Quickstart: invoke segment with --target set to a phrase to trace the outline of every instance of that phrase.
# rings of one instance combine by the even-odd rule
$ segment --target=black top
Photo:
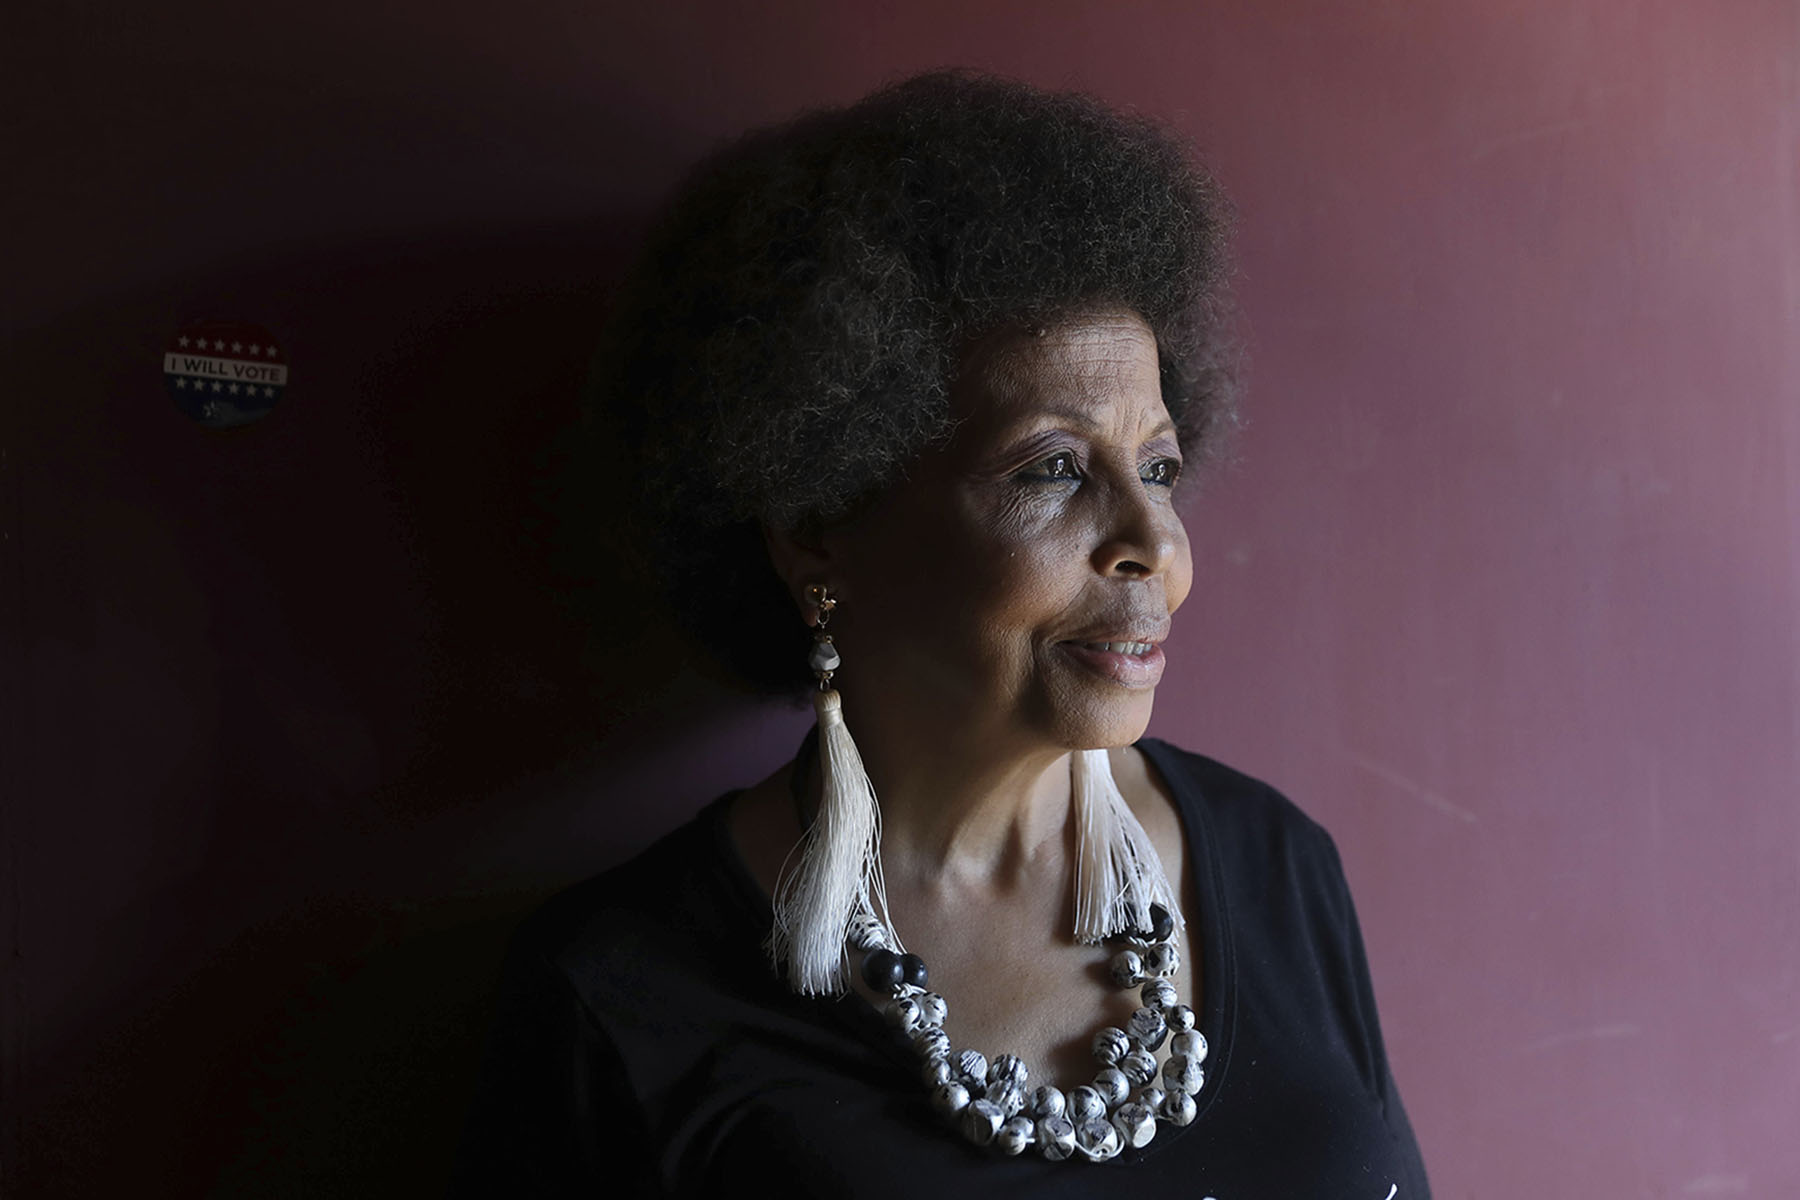
[[[790,994],[763,952],[771,907],[732,846],[722,799],[631,862],[561,894],[520,927],[508,957],[493,1044],[452,1190],[459,1197],[733,1194],[749,1181],[777,1180],[782,1196],[937,1198],[968,1195],[1213,1197],[1230,1200],[1427,1200],[1423,1164],[1388,1068],[1355,913],[1329,835],[1270,787],[1213,761],[1149,739],[1139,744],[1180,805],[1200,911],[1189,915],[1203,960],[1201,1029],[1211,1046],[1196,1121],[1182,1129],[1160,1122],[1152,1144],[1103,1164],[1045,1161],[1032,1150],[1013,1160],[969,1145],[933,1115],[912,1051],[862,997],[802,998]]]

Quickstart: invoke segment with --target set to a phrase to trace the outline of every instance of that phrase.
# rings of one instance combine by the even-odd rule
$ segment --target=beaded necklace
[[[935,1111],[972,1143],[1014,1156],[1034,1147],[1046,1160],[1062,1161],[1078,1154],[1087,1161],[1103,1162],[1153,1141],[1159,1120],[1181,1128],[1194,1121],[1208,1048],[1192,1007],[1180,1002],[1173,982],[1182,960],[1173,940],[1179,923],[1163,905],[1150,906],[1151,927],[1109,939],[1121,944],[1108,963],[1111,980],[1121,990],[1139,989],[1140,1005],[1121,1028],[1108,1025],[1095,1035],[1091,1049],[1099,1069],[1091,1082],[1065,1090],[1048,1084],[1031,1087],[1027,1066],[1018,1056],[1004,1052],[990,1060],[978,1049],[955,1049],[945,1028],[949,1008],[943,995],[929,990],[929,971],[922,957],[893,947],[883,923],[867,912],[851,919],[847,947],[861,958],[861,976],[874,993],[889,997],[883,1015],[906,1037],[921,1060],[921,1076]],[[802,800],[802,770],[793,771],[794,800],[803,825],[808,824]],[[802,748],[799,762],[808,762],[814,734]],[[1166,1043],[1169,1054],[1159,1065],[1156,1055]]]

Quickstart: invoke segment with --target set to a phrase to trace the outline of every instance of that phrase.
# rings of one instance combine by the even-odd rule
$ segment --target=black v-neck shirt
[[[1358,925],[1329,835],[1271,788],[1218,763],[1147,738],[1140,745],[1180,808],[1200,911],[1187,914],[1203,961],[1200,1027],[1211,1047],[1195,1122],[1181,1130],[1160,1121],[1152,1144],[1103,1164],[1045,1161],[1032,1150],[1011,1160],[969,1145],[932,1113],[915,1055],[861,997],[799,998],[788,991],[763,952],[771,908],[731,843],[725,797],[629,863],[560,894],[521,927],[509,953],[489,1056],[451,1191],[457,1197],[725,1196],[769,1182],[781,1197],[1080,1197],[1125,1195],[1230,1200],[1428,1200],[1426,1174],[1386,1059]]]

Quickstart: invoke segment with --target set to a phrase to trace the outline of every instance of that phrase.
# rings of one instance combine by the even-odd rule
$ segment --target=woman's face
[[[861,518],[828,536],[830,579],[843,598],[832,625],[845,660],[841,680],[847,704],[888,722],[907,740],[980,737],[999,745],[1069,749],[1125,745],[1141,735],[1149,719],[1172,615],[1190,590],[1192,564],[1186,533],[1171,499],[1182,456],[1161,394],[1157,349],[1150,328],[1130,312],[1108,311],[1062,322],[1037,337],[1025,332],[996,335],[966,355],[952,398],[956,432]]]

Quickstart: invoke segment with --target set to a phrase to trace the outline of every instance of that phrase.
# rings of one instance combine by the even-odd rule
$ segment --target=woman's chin
[[[1051,718],[1056,744],[1069,750],[1108,749],[1133,744],[1144,735],[1153,713],[1154,689],[1143,689],[1107,698],[1094,696],[1068,697],[1058,704]]]

